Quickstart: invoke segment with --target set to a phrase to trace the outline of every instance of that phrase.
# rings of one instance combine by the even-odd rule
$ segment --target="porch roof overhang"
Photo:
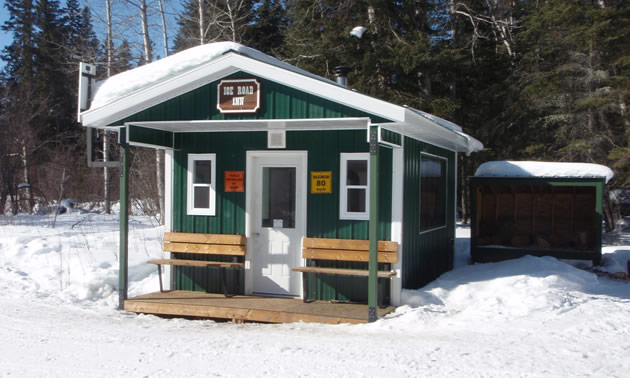
[[[231,50],[226,53],[196,67],[130,92],[84,111],[79,114],[82,124],[87,127],[105,128],[139,112],[183,94],[208,83],[237,72],[246,72],[332,101],[390,121],[377,124],[382,127],[409,137],[453,151],[469,154],[483,148],[481,142],[465,134],[460,127],[448,121],[412,108],[393,104],[368,96],[338,85],[328,80],[295,68],[290,69],[277,63],[273,64]],[[258,119],[230,121],[222,120],[167,121],[133,122],[127,123],[139,127],[170,132],[256,131],[278,128],[290,130],[353,129],[366,128],[370,123],[369,118],[320,118],[291,120],[285,119],[262,120]],[[123,74],[133,74],[134,69]]]
[[[150,129],[170,133],[213,132],[232,132],[282,130],[292,131],[299,130],[367,130],[372,124],[370,118],[364,117],[354,118],[325,118],[303,119],[262,119],[240,120],[199,120],[177,121],[149,121],[129,122],[125,123],[126,142],[131,145],[164,148],[173,148],[174,142],[168,146],[145,143],[130,138],[130,130],[137,128]],[[414,109],[407,109],[404,122],[397,122],[379,123],[378,126],[391,131],[450,150],[467,154],[482,149],[483,145],[475,139],[455,129],[440,126]]]

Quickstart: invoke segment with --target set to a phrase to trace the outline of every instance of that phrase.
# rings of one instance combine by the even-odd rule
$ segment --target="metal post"
[[[124,302],[128,296],[128,216],[129,189],[128,180],[129,162],[130,154],[128,145],[121,144],[121,166],[120,189],[120,211],[119,218],[120,225],[119,268],[119,309],[124,310]]]
[[[368,305],[369,309],[368,318],[369,323],[377,320],[378,284],[377,270],[378,270],[378,171],[379,148],[377,138],[378,127],[372,127],[370,130],[370,152],[369,183],[370,196],[369,203],[369,248]]]

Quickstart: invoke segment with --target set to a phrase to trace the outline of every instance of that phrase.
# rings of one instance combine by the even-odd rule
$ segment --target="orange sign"
[[[244,171],[225,171],[225,192],[244,192]]]
[[[260,83],[255,79],[233,79],[231,80],[221,80],[217,87],[217,107],[221,113],[255,113],[260,107]]]

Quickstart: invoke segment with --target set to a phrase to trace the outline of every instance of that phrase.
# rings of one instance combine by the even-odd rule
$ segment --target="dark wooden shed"
[[[472,212],[471,235],[471,257],[474,262],[488,262],[520,257],[525,255],[548,256],[559,258],[592,260],[595,265],[599,264],[601,257],[602,227],[602,206],[604,186],[612,176],[610,169],[601,165],[578,163],[510,162],[486,162],[478,170],[475,176],[470,178],[470,200]]]

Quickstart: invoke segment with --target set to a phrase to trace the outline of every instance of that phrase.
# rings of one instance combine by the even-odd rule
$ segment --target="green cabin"
[[[241,294],[302,297],[302,275],[290,269],[308,265],[301,252],[303,237],[369,240],[368,227],[370,215],[370,176],[375,174],[378,180],[378,239],[398,242],[400,259],[390,268],[397,273],[387,285],[389,302],[397,306],[403,289],[418,289],[453,267],[456,204],[457,152],[471,153],[481,149],[483,145],[450,122],[412,108],[397,105],[364,95],[335,82],[318,76],[236,43],[220,42],[192,48],[156,62],[122,73],[96,85],[95,95],[80,98],[79,121],[88,128],[109,128],[118,130],[121,144],[165,150],[166,231],[180,232],[243,235],[247,240],[244,274],[239,276]],[[363,277],[318,275],[318,299],[365,302],[367,280]],[[220,292],[219,278],[203,269],[172,267],[167,288]],[[377,157],[378,169],[372,173],[370,161],[370,132]],[[330,262],[330,266],[351,267],[365,263]],[[90,84],[90,75],[84,75],[86,87]]]

